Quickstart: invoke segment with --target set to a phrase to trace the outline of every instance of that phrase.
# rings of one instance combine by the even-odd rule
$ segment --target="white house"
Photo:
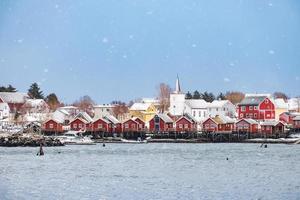
[[[200,122],[207,118],[208,114],[208,107],[209,103],[202,99],[187,99],[186,101],[185,99],[184,109],[184,113],[186,113],[193,117],[197,122]]]
[[[211,103],[208,103],[208,113],[209,117],[214,117],[218,115],[221,116],[227,116],[232,117],[230,118],[236,117],[236,107],[228,100],[215,100]]]
[[[288,100],[288,110],[291,111],[296,112],[300,112],[300,98],[292,98]]]
[[[23,112],[28,114],[35,113],[49,113],[50,109],[47,103],[42,99],[27,99],[25,103],[24,104],[21,108]]]
[[[0,119],[4,119],[9,117],[10,109],[8,103],[0,103]]]
[[[170,94],[170,104],[169,111],[171,115],[178,116],[183,115],[185,112],[185,93],[182,92],[180,86],[179,78],[177,76],[176,84],[176,88],[174,92]]]
[[[116,105],[108,104],[102,104],[94,106],[94,118],[101,118],[108,115],[113,115],[113,110],[115,106]]]

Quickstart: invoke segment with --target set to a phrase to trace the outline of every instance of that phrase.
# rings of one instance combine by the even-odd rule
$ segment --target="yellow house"
[[[273,101],[275,106],[275,119],[278,120],[279,120],[280,113],[281,115],[284,112],[288,112],[288,104],[289,103],[285,102],[285,100],[281,98],[277,98],[279,99],[276,99]]]
[[[156,107],[154,103],[135,103],[130,107],[129,112],[131,117],[137,117],[141,119],[146,122],[147,122],[153,118],[158,112],[157,105]]]

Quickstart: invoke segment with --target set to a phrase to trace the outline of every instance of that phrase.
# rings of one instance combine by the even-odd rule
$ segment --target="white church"
[[[202,99],[185,99],[186,94],[183,92],[181,90],[180,84],[179,77],[177,77],[175,91],[170,94],[170,102],[169,113],[172,115],[176,116],[180,116],[184,114],[188,114],[194,118],[197,122],[201,122],[208,118],[209,117],[215,117],[216,115],[223,116],[235,117],[236,115],[236,108],[230,101],[226,100],[215,100],[211,103],[206,101]]]

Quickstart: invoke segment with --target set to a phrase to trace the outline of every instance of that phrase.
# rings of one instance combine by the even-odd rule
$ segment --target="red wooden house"
[[[70,122],[70,129],[76,131],[85,131],[90,130],[90,126],[93,121],[93,119],[85,112],[82,112],[78,113],[74,119]]]
[[[165,132],[174,131],[173,126],[173,120],[166,114],[156,114],[149,122],[149,131],[152,132]]]
[[[300,128],[300,116],[297,116],[293,118],[293,128],[298,129]]]
[[[19,111],[29,97],[26,93],[14,92],[0,92],[0,103],[7,103],[10,109],[10,112],[14,113],[15,112]]]
[[[140,124],[132,119],[129,119],[127,120],[122,123],[122,132],[137,132],[138,130],[138,125]]]
[[[261,122],[261,133],[270,134],[279,134],[284,133],[284,125],[283,123],[279,121],[280,122],[274,121],[263,121],[265,122]]]
[[[248,118],[258,120],[275,119],[275,106],[273,102],[266,96],[246,96],[238,105],[238,117],[239,119]]]
[[[42,127],[42,131],[47,132],[51,132],[60,133],[64,132],[63,126],[63,122],[60,122],[54,119],[50,119],[44,122]]]
[[[232,132],[234,129],[234,119],[231,118],[227,116],[217,116],[213,118],[211,118],[211,117],[205,120],[202,124],[202,129],[207,132]]]
[[[94,120],[91,124],[89,128],[90,131],[93,132],[108,132],[109,128],[109,126],[110,122],[108,120],[101,118],[97,118],[99,119]]]
[[[257,133],[258,131],[258,122],[252,119],[248,119],[244,118],[246,119],[240,119],[237,123],[236,121],[235,128],[236,126],[236,131],[240,132]]]
[[[297,116],[300,116],[300,113],[298,113],[284,112],[279,115],[279,120],[287,124],[293,124],[293,118]]]
[[[140,131],[144,131],[145,129],[145,122],[139,118],[137,117],[133,117],[132,120],[138,123],[138,125],[137,130]]]
[[[120,121],[113,116],[111,115],[107,115],[103,117],[105,119],[109,121],[111,123],[108,126],[108,132],[111,133],[121,133],[122,131],[122,124],[119,122]]]
[[[175,131],[178,132],[192,132],[197,130],[197,124],[195,120],[191,117],[188,115],[186,114],[182,116],[176,120],[175,125]]]

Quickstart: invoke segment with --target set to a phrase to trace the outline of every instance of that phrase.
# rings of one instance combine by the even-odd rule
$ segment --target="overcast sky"
[[[300,2],[296,0],[268,1],[259,0],[255,1],[185,0],[98,0],[80,1],[72,0],[56,1],[24,0],[12,1],[0,0],[0,85],[12,84],[20,91],[26,92],[31,82],[38,82],[45,94],[55,92],[61,100],[71,103],[81,96],[88,94],[98,103],[108,103],[113,100],[128,101],[135,98],[156,96],[158,83],[165,82],[174,87],[177,73],[181,80],[182,88],[185,92],[194,90],[215,92],[233,90],[248,92],[264,92],[283,91],[291,96],[300,95]]]

